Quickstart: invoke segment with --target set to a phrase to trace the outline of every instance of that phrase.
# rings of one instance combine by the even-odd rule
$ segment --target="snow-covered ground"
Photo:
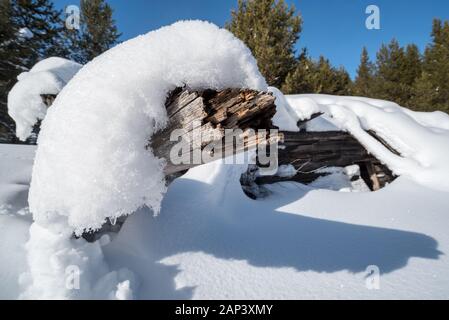
[[[275,88],[268,88],[249,49],[229,32],[206,22],[184,20],[119,45],[101,55],[62,82],[49,70],[26,74],[13,93],[12,110],[18,111],[16,121],[23,124],[17,135],[25,137],[36,120],[43,118],[37,149],[31,146],[0,145],[0,298],[55,299],[240,298],[244,299],[321,298],[449,298],[449,233],[449,115],[442,113],[416,113],[390,102],[358,97],[339,97],[324,95],[285,96]],[[357,168],[326,168],[333,173],[307,186],[291,182],[268,185],[268,196],[254,201],[243,193],[239,180],[247,165],[225,165],[223,161],[213,162],[190,170],[166,189],[163,172],[164,160],[156,157],[147,147],[153,133],[166,125],[167,119],[164,103],[168,92],[184,84],[194,89],[209,88],[219,89],[233,87],[272,91],[276,97],[277,112],[273,120],[281,129],[297,131],[297,120],[305,120],[315,113],[324,113],[306,125],[308,130],[347,130],[373,154],[401,177],[381,191],[368,193],[362,180],[352,181],[344,174]],[[26,89],[29,78],[38,75],[48,77],[58,96],[47,112],[42,112],[40,93],[48,93],[48,83],[32,92]],[[89,243],[72,235],[98,229],[106,221],[112,222],[129,215],[119,233],[104,234],[99,240]],[[366,131],[371,130],[401,154],[396,155]],[[53,60],[49,62],[67,66],[67,61]],[[283,175],[290,168],[282,168]]]
[[[101,247],[106,263],[111,270],[129,269],[136,275],[134,298],[142,299],[165,298],[207,299],[212,298],[344,298],[439,298],[449,298],[449,233],[449,205],[446,192],[436,191],[401,178],[379,192],[341,192],[309,187],[292,182],[275,184],[270,187],[271,195],[263,200],[251,200],[244,195],[237,180],[242,167],[213,163],[193,169],[170,185],[162,204],[161,214],[155,218],[149,209],[142,209],[128,218],[118,235],[111,235],[112,241]],[[24,289],[19,283],[20,275],[28,270],[25,247],[32,219],[27,210],[27,195],[35,146],[0,145],[0,298],[17,298]],[[378,266],[381,274],[378,290],[366,288],[367,268],[370,264]]]

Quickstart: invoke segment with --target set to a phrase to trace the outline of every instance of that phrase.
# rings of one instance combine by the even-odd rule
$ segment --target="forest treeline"
[[[56,9],[54,2],[50,0],[0,0],[0,141],[17,142],[15,135],[14,123],[7,113],[7,97],[8,93],[17,80],[19,74],[30,69],[40,60],[54,56],[63,57],[81,63],[86,63],[118,43],[119,35],[113,16],[113,8],[104,0],[83,0],[79,2],[80,15],[79,28],[66,28],[66,14],[61,10]]]
[[[414,110],[425,111],[440,110],[449,113],[449,21],[434,20],[431,33],[433,39],[422,54],[414,43],[403,48],[395,38],[390,43],[381,45],[377,53],[375,59],[371,60],[366,49],[361,47],[361,59],[354,82],[344,68],[333,66],[327,58],[322,56],[317,59],[312,59],[304,48],[299,54],[295,51],[301,32],[303,19],[293,6],[289,6],[282,0],[239,0],[237,9],[233,10],[231,20],[226,27],[249,46],[257,60],[261,71],[269,83],[281,89],[285,94],[306,93],[316,93],[340,95],[355,95],[390,100]]]
[[[283,0],[238,0],[229,20],[225,27],[248,45],[258,62],[259,69],[270,85],[278,87],[286,94],[303,93],[316,93],[340,95],[355,95],[390,100],[414,110],[425,111],[440,110],[449,113],[449,21],[434,20],[431,33],[432,39],[423,53],[413,43],[403,47],[394,39],[380,47],[375,57],[371,59],[366,48],[361,48],[360,63],[353,81],[343,66],[334,66],[326,57],[312,58],[305,47],[297,53],[303,22],[303,18],[298,11]],[[7,114],[7,94],[16,81],[18,74],[29,69],[40,60],[52,56],[64,57],[82,63],[86,63],[118,43],[120,34],[113,18],[113,10],[106,0],[80,0],[80,29],[70,29],[66,27],[66,14],[61,10],[57,10],[52,0],[0,0],[0,136],[10,141],[14,140],[14,124]]]

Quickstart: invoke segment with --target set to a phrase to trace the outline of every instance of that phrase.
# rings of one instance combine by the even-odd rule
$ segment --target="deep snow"
[[[324,131],[331,127],[349,132],[371,153],[384,163],[397,175],[404,176],[428,187],[449,192],[449,115],[439,111],[429,113],[415,112],[388,101],[367,98],[309,94],[291,95],[285,100],[287,104],[284,108],[296,114],[298,120],[308,119],[312,114],[320,112],[324,114],[326,118],[320,117],[308,127],[309,131],[317,129],[318,120],[324,126]],[[394,148],[401,155],[396,155],[369,134],[369,130],[373,131],[390,146]]]
[[[449,236],[446,229],[449,224],[447,193],[429,189],[403,177],[378,192],[347,192],[350,186],[342,184],[345,192],[332,191],[336,186],[336,180],[329,184],[321,183],[320,189],[289,182],[276,184],[269,187],[272,194],[266,199],[254,201],[244,195],[237,181],[241,167],[212,163],[192,170],[171,184],[163,201],[160,215],[155,218],[149,209],[142,209],[129,217],[118,235],[111,235],[112,242],[104,241],[101,250],[106,274],[125,268],[130,271],[114,272],[105,280],[113,298],[123,293],[111,285],[118,284],[126,288],[126,278],[134,279],[132,296],[137,299],[154,298],[250,298],[331,298],[389,298],[430,298],[449,299]],[[0,145],[0,222],[0,298],[17,298],[26,288],[26,276],[22,276],[22,286],[18,282],[20,274],[29,271],[24,246],[28,239],[32,217],[27,212],[26,192],[29,186],[31,168],[35,146]],[[368,290],[365,284],[366,268],[370,265],[377,265],[381,272],[379,290]]]

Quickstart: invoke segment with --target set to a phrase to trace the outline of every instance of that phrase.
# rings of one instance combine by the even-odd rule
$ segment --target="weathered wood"
[[[291,164],[296,168],[302,172],[310,172],[320,168],[331,166],[338,166],[342,167],[364,161],[371,161],[373,158],[360,143],[349,134],[341,131],[331,131],[329,132],[282,132],[284,137],[284,141],[279,151],[279,162],[285,164]]]
[[[194,162],[192,158],[194,153],[203,150],[207,146],[214,146],[214,152],[218,152],[228,147],[227,151],[231,150],[233,154],[253,149],[260,143],[275,143],[279,137],[267,137],[264,142],[249,138],[250,129],[268,129],[273,128],[271,120],[276,111],[274,103],[275,99],[272,94],[246,89],[227,89],[220,91],[211,90],[193,91],[186,88],[177,88],[167,97],[166,107],[169,120],[166,128],[153,135],[150,145],[155,155],[166,160],[165,174],[168,175],[185,170],[200,164]],[[182,138],[186,141],[191,141],[187,152],[181,155],[183,164],[174,164],[170,158],[170,152],[174,146],[178,144],[179,140],[171,141],[170,137],[172,132],[177,129],[183,129]],[[225,145],[225,129],[240,129],[244,142],[243,146],[235,146]],[[195,140],[201,136],[201,143]],[[231,155],[227,152],[226,156]]]
[[[181,172],[200,164],[192,162],[192,156],[195,152],[204,150],[206,146],[216,146],[211,152],[220,152],[224,150],[229,151],[224,156],[230,155],[253,149],[263,143],[277,143],[279,136],[268,136],[262,140],[251,138],[249,134],[251,129],[269,129],[273,128],[271,120],[276,111],[274,96],[270,93],[246,89],[227,89],[219,91],[209,89],[197,91],[186,88],[175,88],[168,96],[165,104],[169,120],[166,127],[152,136],[150,145],[155,155],[166,160],[165,174],[170,175]],[[170,151],[179,142],[170,140],[171,133],[177,129],[184,129],[183,137],[187,142],[192,134],[198,131],[201,137],[201,143],[196,143],[197,136],[194,137],[188,152],[182,154],[183,164],[173,164],[170,159]],[[241,129],[239,137],[243,137],[244,144],[237,146],[226,145],[225,129]],[[41,94],[42,101],[50,108],[57,95],[49,94]]]
[[[255,182],[260,185],[284,181],[294,181],[307,184],[321,176],[328,175],[318,171],[328,167],[344,167],[356,164],[360,167],[362,177],[370,189],[375,191],[381,188],[395,179],[391,171],[372,155],[353,137],[348,133],[340,131],[318,132],[281,132],[283,138],[283,142],[278,149],[279,165],[285,165],[290,164],[297,170],[297,174],[291,177],[267,176],[260,176],[255,179]]]

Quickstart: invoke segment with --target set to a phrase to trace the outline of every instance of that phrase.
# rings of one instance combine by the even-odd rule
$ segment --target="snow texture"
[[[136,272],[141,280],[138,298],[145,299],[357,299],[437,298],[442,299],[449,297],[449,260],[446,254],[449,249],[449,238],[446,231],[449,223],[447,193],[420,186],[402,177],[380,192],[336,192],[344,187],[336,187],[339,179],[333,179],[327,187],[322,180],[319,188],[288,182],[269,185],[270,196],[255,202],[244,195],[238,181],[243,167],[226,165],[220,161],[189,170],[187,174],[172,183],[164,199],[160,216],[154,218],[144,209],[129,217],[119,234],[105,249],[105,254],[110,257],[114,268],[126,267]],[[380,272],[380,290],[370,290],[366,284],[370,265],[378,265]]]
[[[85,66],[62,91],[48,112],[40,133],[29,198],[30,208],[37,222],[45,225],[55,215],[68,216],[68,223],[79,235],[83,230],[97,229],[109,218],[113,220],[120,216],[129,214],[146,205],[157,213],[166,188],[162,171],[164,164],[162,159],[158,159],[146,148],[153,133],[166,126],[167,118],[164,104],[168,92],[180,86],[186,85],[194,89],[205,88],[220,89],[230,87],[267,90],[267,86],[248,48],[230,33],[210,23],[198,21],[183,21],[125,42],[101,55]]]
[[[47,112],[47,106],[42,102],[41,94],[58,94],[62,89],[79,70],[81,65],[72,61],[56,57],[51,57],[37,63],[30,71],[22,73],[18,76],[18,81],[11,90],[8,96],[8,114],[12,117],[16,124],[16,134],[19,139],[24,141],[31,135],[33,127],[38,121],[44,119]]]
[[[278,89],[274,87],[269,87],[269,92],[271,92],[275,98],[276,112],[272,119],[274,125],[279,127],[280,130],[295,132],[299,131],[299,126],[298,128],[297,123],[300,119],[297,113],[295,112],[287,101],[283,93]]]
[[[83,239],[71,239],[72,231],[68,229],[65,221],[53,221],[51,228],[43,227],[34,222],[30,227],[30,238],[26,245],[29,270],[21,275],[19,279],[21,285],[25,288],[20,298],[27,299],[131,299],[133,288],[136,284],[134,274],[125,268],[117,271],[110,271],[104,259],[100,242],[88,243]],[[61,225],[66,227],[65,232],[61,232]]]

